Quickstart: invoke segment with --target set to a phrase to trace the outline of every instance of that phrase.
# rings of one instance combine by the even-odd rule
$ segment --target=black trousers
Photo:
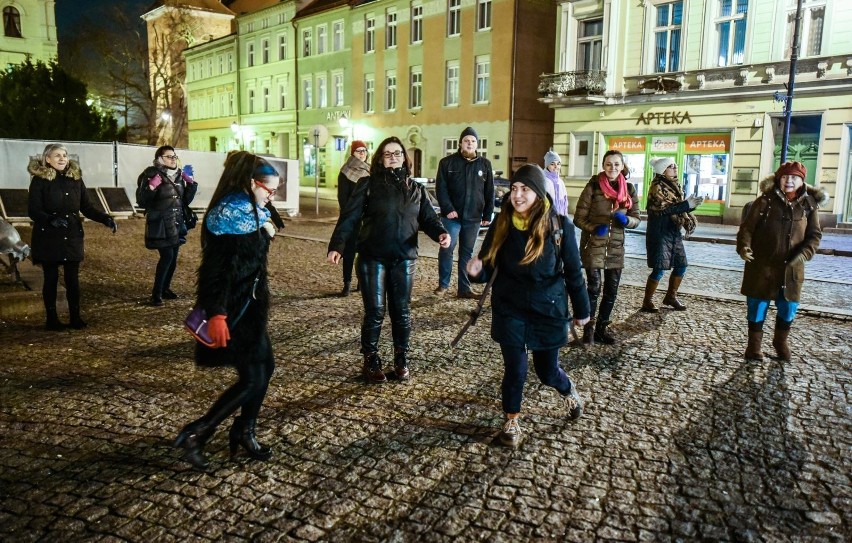
[[[42,264],[44,277],[43,290],[42,288],[43,301],[45,308],[49,310],[56,308],[59,273],[59,267],[62,266],[68,304],[70,309],[79,312],[80,302],[79,273],[80,262],[46,262]]]
[[[410,303],[416,260],[383,261],[367,258],[360,254],[356,266],[364,307],[364,315],[361,333],[361,353],[370,354],[378,352],[378,343],[387,303],[390,312],[394,347],[398,350],[408,350],[411,331],[411,322]]]
[[[159,260],[156,269],[152,294],[159,297],[164,290],[169,290],[172,278],[176,269],[177,262],[180,245],[171,247],[161,248],[158,249],[159,255]]]
[[[616,299],[622,271],[622,269],[586,269],[587,283],[587,288],[590,304],[590,316],[595,319],[595,314],[598,298],[601,292],[601,271],[603,271],[604,280],[603,285],[603,296],[600,305],[600,310],[596,321],[609,323]]]

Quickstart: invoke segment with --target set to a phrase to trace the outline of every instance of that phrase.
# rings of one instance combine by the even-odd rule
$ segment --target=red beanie
[[[368,149],[368,147],[366,143],[360,140],[355,140],[351,142],[350,151],[350,155],[353,155],[357,149],[361,148]]]
[[[804,180],[807,175],[807,169],[803,163],[796,161],[789,161],[782,164],[775,172],[775,178],[777,182],[783,175],[794,175],[798,176]]]

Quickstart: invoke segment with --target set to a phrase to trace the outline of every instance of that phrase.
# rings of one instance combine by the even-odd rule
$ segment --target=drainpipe
[[[789,142],[789,136],[791,120],[797,60],[798,59],[802,4],[802,0],[798,0],[795,21],[790,63],[789,78],[787,86],[787,94],[785,99],[784,122],[784,126],[782,138],[780,163],[787,162],[787,150]]]
[[[514,140],[513,135],[513,131],[516,93],[515,89],[517,58],[518,24],[519,14],[519,2],[522,0],[515,0],[514,5],[514,22],[512,52],[512,81],[510,93],[510,111],[508,141],[508,151],[509,157],[508,170],[505,176],[510,179],[513,173]]]

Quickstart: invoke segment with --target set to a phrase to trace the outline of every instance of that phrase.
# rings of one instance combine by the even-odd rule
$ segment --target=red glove
[[[230,333],[226,322],[227,316],[219,314],[221,315],[215,315],[208,320],[208,330],[213,343],[213,348],[223,348],[227,346],[227,343],[230,339]]]
[[[157,188],[161,183],[162,185],[162,180],[161,175],[157,174],[151,178],[148,183],[151,190],[153,190]]]

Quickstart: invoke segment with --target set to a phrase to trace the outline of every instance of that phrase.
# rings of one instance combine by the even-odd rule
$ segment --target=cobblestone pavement
[[[436,260],[420,258],[415,285],[412,382],[367,386],[359,377],[358,339],[360,300],[333,296],[340,286],[340,270],[324,263],[325,244],[290,236],[276,239],[269,259],[274,300],[269,323],[278,365],[258,424],[259,438],[276,452],[268,463],[227,459],[226,427],[207,446],[216,471],[206,474],[193,472],[170,445],[181,425],[200,414],[234,378],[228,370],[200,370],[191,361],[192,343],[179,324],[189,309],[199,248],[196,232],[181,254],[175,288],[183,297],[159,309],[144,305],[157,258],[142,247],[143,220],[122,221],[115,238],[105,229],[87,224],[87,256],[81,274],[87,330],[52,333],[41,330],[41,319],[0,322],[0,541],[522,541],[845,541],[852,535],[850,372],[852,319],[807,312],[798,317],[791,334],[792,362],[744,363],[744,304],[686,294],[687,313],[637,314],[642,290],[626,284],[621,290],[614,319],[618,345],[563,349],[563,361],[587,403],[584,417],[570,424],[556,394],[529,377],[521,423],[526,437],[517,451],[498,446],[501,366],[498,346],[488,338],[488,312],[452,353],[447,347],[474,303],[433,296]],[[328,223],[297,220],[288,225],[287,235],[328,239]],[[693,265],[686,280],[696,286],[702,272]],[[391,357],[387,328],[381,354]],[[693,263],[703,258],[690,246]]]

